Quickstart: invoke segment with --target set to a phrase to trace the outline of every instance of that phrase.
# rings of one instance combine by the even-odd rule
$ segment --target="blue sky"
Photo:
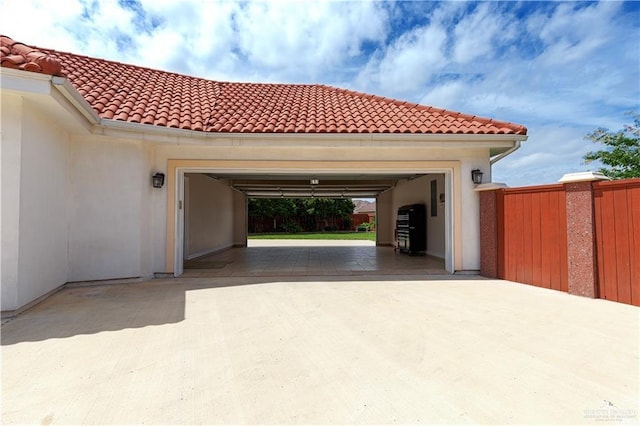
[[[270,1],[266,2],[199,0],[172,1],[154,0],[64,0],[0,0],[0,26],[2,33],[25,43],[224,81],[241,81],[327,84],[527,125],[529,138],[520,150],[494,165],[493,180],[515,186],[556,182],[564,173],[593,169],[595,165],[583,165],[582,155],[596,147],[583,136],[599,126],[617,130],[632,120],[624,113],[640,110],[640,2],[597,2],[466,2]]]

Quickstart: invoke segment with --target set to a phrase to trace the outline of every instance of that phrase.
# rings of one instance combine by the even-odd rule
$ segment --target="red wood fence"
[[[598,294],[601,298],[640,306],[640,179],[594,183],[594,204],[598,281]]]
[[[640,178],[606,182],[586,182],[495,190],[495,203],[490,196],[481,197],[481,211],[495,211],[493,226],[488,224],[486,236],[484,255],[489,256],[484,263],[488,276],[594,297],[640,306]],[[568,205],[573,215],[567,220]]]
[[[498,273],[500,278],[527,284],[564,291],[568,291],[567,268],[566,195],[563,185],[549,185],[549,186],[508,189],[498,192],[497,205],[498,216],[497,220],[498,238]]]

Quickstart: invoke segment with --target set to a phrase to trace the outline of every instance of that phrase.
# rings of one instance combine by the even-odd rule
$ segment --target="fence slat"
[[[522,281],[528,283],[532,283],[532,269],[534,269],[532,251],[532,199],[535,194],[531,194],[530,196],[522,196],[523,204],[523,212],[522,216],[523,232],[522,254],[523,260],[522,264],[523,269],[522,274]]]
[[[629,197],[630,238],[629,239],[631,266],[630,270],[631,282],[631,303],[636,306],[640,306],[640,188],[632,188],[628,191]]]
[[[532,196],[532,207],[531,211],[532,219],[531,228],[532,234],[531,233],[532,267],[533,265],[531,281],[535,283],[542,283],[542,253],[541,246],[542,248],[541,225],[541,202],[542,194],[538,193],[534,193]]]
[[[547,232],[548,237],[552,243],[549,248],[549,256],[551,256],[552,261],[550,262],[551,268],[550,274],[551,282],[551,289],[560,290],[561,271],[559,259],[560,250],[558,245],[560,244],[558,230],[560,225],[559,220],[559,214],[558,209],[564,207],[559,204],[558,194],[555,192],[550,194],[551,198],[550,207],[550,221],[548,225],[549,228]]]
[[[599,237],[602,238],[603,248],[601,255],[603,258],[603,280],[600,284],[603,291],[604,298],[608,300],[617,300],[617,274],[615,256],[616,249],[614,216],[613,211],[613,193],[609,190],[603,191],[601,216],[602,222],[602,235]]]
[[[627,191],[625,187],[613,192],[614,204],[614,223],[616,246],[615,256],[617,276],[618,297],[617,301],[624,303],[631,304],[631,298],[630,264],[629,253],[629,228],[628,223],[629,213],[627,199]]]
[[[544,237],[549,223],[551,214],[550,209],[550,196],[549,192],[540,194],[541,200],[541,229],[540,238],[542,250],[541,263],[541,275],[540,286],[546,288],[551,288],[551,260],[549,256],[549,247],[553,242]]]

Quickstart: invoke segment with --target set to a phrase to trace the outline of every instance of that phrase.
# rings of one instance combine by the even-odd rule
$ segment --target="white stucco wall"
[[[0,171],[1,199],[1,256],[0,260],[1,298],[1,306],[3,311],[16,309],[18,301],[18,265],[20,201],[20,180],[22,132],[22,99],[18,96],[13,96],[3,93],[1,98],[0,155],[1,167]]]
[[[201,174],[186,174],[185,179],[188,179],[188,193],[185,193],[185,229],[187,245],[185,252],[185,258],[190,259],[233,246],[234,215],[233,210],[233,190],[226,185]]]
[[[141,265],[151,263],[143,259],[151,254],[144,251],[143,237],[149,232],[146,228],[150,226],[149,208],[145,205],[152,189],[150,182],[149,153],[142,142],[88,136],[72,138],[70,154],[70,171],[69,258],[69,281],[101,280],[145,276],[149,271],[141,271]]]
[[[68,198],[67,164],[68,134],[46,115],[42,113],[29,101],[24,101],[21,181],[19,270],[20,282],[18,294],[18,307],[67,282],[67,266],[68,262],[67,241],[67,220]]]
[[[68,191],[67,166],[68,134],[33,102],[20,97],[3,94],[2,127],[2,310],[13,310],[20,307],[66,283],[68,276],[67,225]]]
[[[437,216],[431,217],[431,181],[436,180],[438,187],[438,193],[444,193],[444,174],[433,174],[424,176],[414,180],[399,183],[392,191],[392,224],[396,221],[398,208],[411,204],[422,204],[426,206],[427,251],[428,254],[438,257],[445,258],[445,213],[444,204],[437,202]]]
[[[475,158],[470,156],[465,158],[461,161],[461,177],[462,195],[460,208],[464,215],[461,225],[463,238],[462,251],[462,270],[469,271],[480,271],[480,234],[479,211],[479,194],[474,190],[475,186],[472,181],[471,176],[471,171],[477,168],[481,170],[486,174],[483,177],[484,182],[490,181],[490,168],[488,152],[486,156],[479,156]]]

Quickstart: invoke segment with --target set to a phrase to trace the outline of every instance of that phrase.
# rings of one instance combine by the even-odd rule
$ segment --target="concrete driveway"
[[[601,424],[617,418],[625,423],[638,423],[639,380],[639,308],[601,300],[591,300],[530,286],[470,277],[434,277],[429,280],[387,276],[381,277],[224,278],[155,280],[143,283],[66,289],[2,326],[2,423],[7,424],[267,424],[451,424],[466,423]]]

